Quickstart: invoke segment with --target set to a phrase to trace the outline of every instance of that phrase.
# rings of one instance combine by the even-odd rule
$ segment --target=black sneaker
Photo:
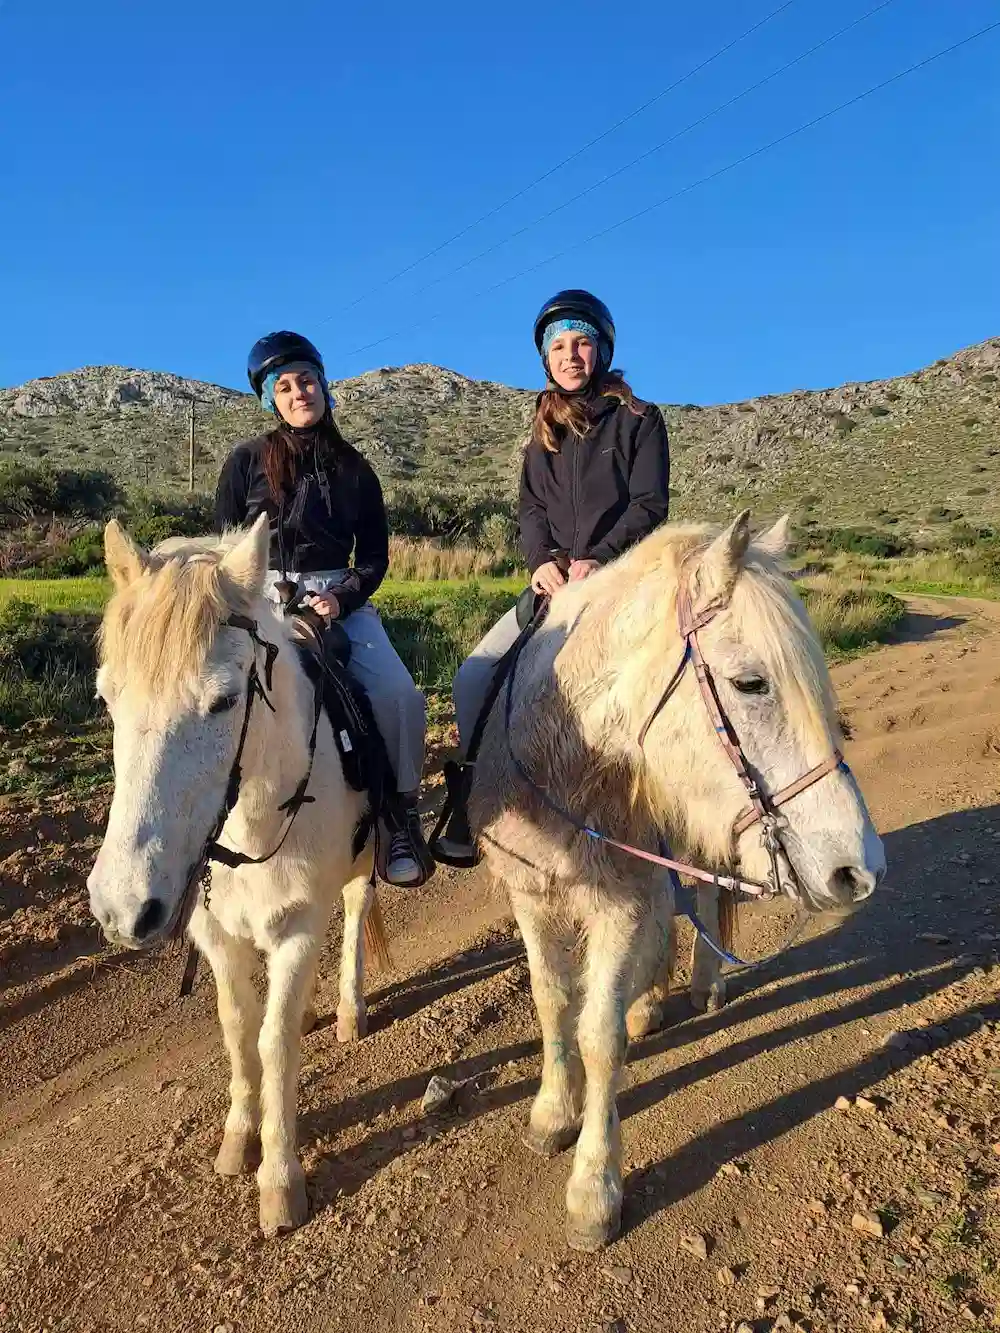
[[[399,887],[418,887],[426,883],[434,873],[435,863],[424,838],[418,811],[415,806],[406,806],[397,812],[390,825],[384,827],[387,843],[384,867],[380,867],[380,873],[387,882]]]

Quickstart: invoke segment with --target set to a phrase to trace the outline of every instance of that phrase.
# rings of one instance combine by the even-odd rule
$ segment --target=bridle
[[[205,908],[209,906],[210,868],[213,861],[234,870],[247,865],[261,865],[271,860],[284,846],[302,806],[315,800],[307,793],[314,765],[319,723],[322,710],[322,693],[320,687],[314,685],[314,710],[308,745],[308,758],[305,772],[291,796],[277,807],[287,821],[278,842],[266,855],[255,857],[223,845],[219,840],[229,816],[238,802],[243,778],[242,761],[255,700],[259,699],[272,713],[276,712],[269,696],[273,690],[273,668],[279,653],[278,646],[260,636],[257,621],[243,615],[232,614],[223,622],[224,626],[245,631],[250,636],[254,649],[244,693],[244,708],[237,749],[228,776],[224,795],[215,819],[188,874],[181,904],[172,933],[179,938],[185,930],[197,900],[197,891],[201,888]],[[193,984],[196,955],[191,947],[186,964],[181,994],[187,994]],[[258,668],[257,648],[264,651],[264,679],[262,684]]]
[[[673,877],[680,874],[709,885],[765,901],[780,895],[782,881],[779,857],[783,854],[797,891],[802,892],[801,883],[784,844],[781,808],[834,771],[850,772],[840,751],[835,748],[827,758],[776,793],[768,794],[754,777],[737,732],[722,703],[711,671],[700,648],[699,634],[728,604],[728,598],[718,598],[696,616],[692,610],[689,566],[681,568],[677,601],[678,626],[683,644],[681,657],[665,688],[640,731],[638,741],[641,749],[654,722],[675,692],[689,665],[693,668],[704,704],[720,741],[747,794],[749,805],[735,818],[732,829],[733,841],[756,824],[760,824],[762,840],[771,864],[767,883],[715,872],[673,858],[664,839],[658,854],[617,840],[587,824],[555,801],[531,776],[514,753],[511,743],[511,725],[516,659],[508,672],[505,703],[505,731],[508,754],[518,775],[550,811],[588,837],[631,856],[667,869]],[[530,626],[532,634],[544,620],[544,607]],[[706,934],[709,944],[730,961],[740,961],[720,950]],[[702,933],[704,929],[689,911]],[[521,649],[532,635],[526,634]]]

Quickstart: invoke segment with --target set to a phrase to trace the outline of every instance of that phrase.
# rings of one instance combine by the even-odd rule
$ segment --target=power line
[[[764,86],[867,20],[896,2],[896,0],[881,0],[878,4],[769,74],[753,83],[664,140],[608,173],[592,184],[496,242],[408,294],[412,298],[423,294],[507,245],[680,139]]]
[[[476,301],[655,211],[774,149],[818,125],[1000,28],[999,20],[911,65],[791,130],[657,201],[573,243],[537,262],[473,294],[466,300]],[[345,356],[359,355],[407,333],[424,327],[448,314],[450,310],[442,310],[427,318],[397,329],[381,338],[347,352]]]
[[[502,211],[654,105],[714,63],[731,50],[793,5],[798,0],[785,0],[779,6],[644,103],[618,120],[606,129],[454,234],[362,294],[354,300],[318,322],[321,326],[337,315],[348,312],[426,262]]]

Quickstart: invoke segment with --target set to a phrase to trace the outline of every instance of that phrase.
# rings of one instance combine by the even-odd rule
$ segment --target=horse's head
[[[772,884],[776,867],[782,892],[813,910],[849,910],[872,893],[885,872],[884,851],[855,778],[838,758],[841,741],[832,689],[821,645],[803,604],[780,566],[788,538],[784,519],[763,537],[751,542],[748,514],[743,514],[714,538],[703,529],[661,529],[622,562],[637,575],[636,611],[627,615],[624,631],[636,644],[628,675],[632,719],[654,716],[641,742],[648,806],[671,826],[684,830],[690,853],[705,855],[714,865],[737,864],[746,879]],[[767,809],[778,796],[774,819],[750,820],[751,798],[734,759],[733,742],[741,749]],[[684,631],[694,628],[690,659],[660,712],[654,711],[684,650]],[[773,856],[766,845],[769,826],[778,832]],[[699,655],[706,669],[699,683]]]
[[[177,929],[189,896],[185,891],[219,812],[238,745],[254,645],[246,632],[226,625],[231,615],[258,614],[268,557],[268,524],[264,517],[243,538],[169,543],[149,554],[138,548],[115,521],[105,531],[105,561],[115,589],[101,625],[98,689],[113,718],[115,789],[105,838],[88,881],[91,910],[110,941],[132,947],[152,947]]]

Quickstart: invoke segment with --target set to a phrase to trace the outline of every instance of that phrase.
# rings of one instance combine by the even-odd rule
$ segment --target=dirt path
[[[82,886],[100,811],[0,812],[0,1321],[0,1330],[372,1330],[605,1330],[956,1329],[990,1325],[998,1297],[1000,1167],[996,1083],[1000,1082],[997,851],[1000,840],[1000,606],[915,597],[901,643],[836,670],[841,702],[854,733],[849,752],[886,838],[891,880],[850,924],[820,927],[767,969],[743,980],[725,1013],[693,1019],[683,992],[674,997],[674,1025],[634,1048],[621,1101],[627,1171],[624,1237],[601,1257],[574,1256],[561,1243],[567,1157],[543,1164],[519,1144],[540,1064],[525,962],[504,908],[476,876],[440,876],[424,894],[387,893],[386,906],[399,972],[374,982],[373,1034],[358,1047],[339,1047],[328,1019],[305,1041],[300,1132],[315,1216],[287,1241],[265,1244],[257,1234],[254,1183],[217,1180],[210,1166],[224,1111],[226,1074],[208,976],[186,1004],[176,999],[179,957],[126,957],[102,948],[87,918]],[[480,1076],[475,1094],[457,1115],[423,1120],[418,1103],[432,1072]],[[743,933],[743,948],[761,953],[786,927],[782,913],[755,918]],[[330,942],[320,1010],[335,1006],[335,939]],[[706,1239],[707,1260],[678,1248],[691,1232]]]

